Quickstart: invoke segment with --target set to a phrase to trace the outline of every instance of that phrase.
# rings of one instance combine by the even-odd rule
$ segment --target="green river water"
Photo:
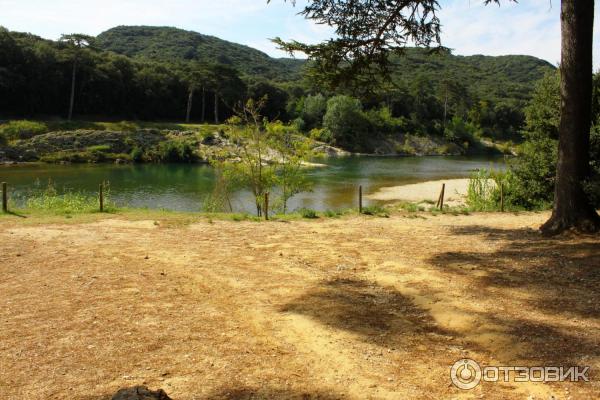
[[[12,197],[17,201],[31,191],[46,187],[50,180],[59,191],[71,190],[95,193],[101,181],[110,182],[111,199],[120,206],[188,211],[200,211],[203,199],[212,190],[215,180],[214,170],[209,166],[181,164],[141,164],[123,165],[103,164],[69,165],[37,164],[0,167],[0,181],[9,182]],[[289,210],[305,207],[321,211],[356,207],[358,186],[362,185],[366,195],[382,187],[399,185],[439,179],[468,177],[479,168],[503,169],[506,163],[502,157],[383,157],[358,156],[317,161],[327,166],[310,169],[309,176],[313,186],[313,191],[296,195],[290,201]],[[252,200],[248,192],[239,191],[233,194],[232,203],[235,210],[252,212]]]

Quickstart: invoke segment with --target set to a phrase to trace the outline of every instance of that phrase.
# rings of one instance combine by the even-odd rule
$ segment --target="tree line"
[[[2,117],[28,117],[32,118],[63,117],[106,119],[166,120],[220,123],[232,116],[234,107],[250,98],[258,99],[267,98],[262,112],[267,119],[294,123],[307,133],[316,128],[323,128],[326,102],[341,95],[352,99],[369,118],[362,118],[351,132],[344,132],[331,142],[351,149],[368,150],[365,146],[374,136],[400,133],[447,136],[451,139],[462,140],[457,131],[464,130],[490,137],[517,140],[524,121],[523,107],[527,99],[484,97],[465,82],[465,73],[459,71],[462,64],[452,65],[456,72],[434,80],[426,68],[409,80],[399,75],[390,81],[380,81],[367,87],[361,85],[332,87],[322,84],[324,77],[309,73],[295,82],[275,82],[259,76],[243,74],[228,64],[178,60],[170,62],[128,57],[97,48],[95,38],[82,35],[65,35],[58,41],[45,40],[33,35],[13,32],[0,28],[0,112]],[[414,64],[424,65],[425,55],[414,53],[411,59]],[[457,63],[446,59],[431,62]]]

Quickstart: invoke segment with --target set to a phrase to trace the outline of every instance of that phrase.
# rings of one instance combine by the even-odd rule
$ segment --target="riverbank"
[[[151,123],[126,121],[120,122],[52,121],[8,121],[0,125],[0,163],[23,162],[72,163],[155,163],[174,162],[205,163],[214,157],[236,152],[232,150],[237,144],[228,139],[230,130],[242,128],[228,125]],[[459,145],[437,136],[421,136],[403,133],[373,139],[370,145],[372,155],[419,156],[501,154],[508,150],[500,144],[495,144],[483,139]],[[294,127],[281,124],[276,129],[285,129],[298,138],[309,141],[316,154],[328,157],[343,157],[354,153],[308,138]]]
[[[449,378],[450,365],[467,356],[485,365],[589,365],[591,382],[538,383],[484,382],[467,395],[506,400],[529,398],[593,398],[600,388],[600,316],[597,311],[599,278],[598,238],[568,236],[545,240],[536,231],[549,213],[509,214],[488,213],[465,216],[419,214],[419,219],[398,212],[385,219],[361,216],[285,222],[218,221],[196,216],[182,220],[180,214],[86,215],[51,220],[10,216],[0,218],[0,251],[6,261],[0,265],[0,321],[0,381],[7,398],[80,398],[109,399],[119,388],[140,385],[163,389],[174,399],[309,398],[332,399],[465,398],[465,392],[453,387]]]
[[[400,201],[416,203],[436,203],[440,195],[442,185],[445,185],[445,203],[449,206],[456,206],[465,205],[470,179],[446,179],[444,180],[436,180],[413,184],[388,187],[383,187],[374,193],[367,196],[368,199],[387,202]]]

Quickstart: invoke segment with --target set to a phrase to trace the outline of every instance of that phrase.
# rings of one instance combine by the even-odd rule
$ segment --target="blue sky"
[[[0,24],[11,30],[31,32],[46,38],[56,39],[63,33],[79,32],[94,35],[117,25],[150,25],[173,26],[215,36],[257,48],[273,56],[283,56],[268,39],[277,36],[287,39],[314,42],[327,38],[332,33],[330,28],[316,25],[295,14],[300,10],[281,0],[273,0],[270,5],[264,0],[52,0],[0,0]],[[540,57],[556,65],[560,57],[560,0],[521,0],[519,4],[504,1],[502,6],[483,6],[481,0],[439,0],[442,8],[439,14],[443,25],[443,44],[453,49],[455,54],[467,55],[476,54],[496,55],[511,54],[527,54]],[[596,69],[600,68],[600,35],[597,28],[594,63]]]

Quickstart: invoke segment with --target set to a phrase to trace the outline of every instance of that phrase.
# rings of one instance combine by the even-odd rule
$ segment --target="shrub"
[[[4,136],[7,141],[21,139],[27,139],[37,135],[43,134],[48,132],[48,128],[46,124],[38,122],[23,120],[17,120],[13,121],[9,121],[8,123],[0,125],[0,136]]]
[[[190,143],[178,140],[171,140],[160,143],[158,147],[158,156],[160,161],[167,162],[191,162],[196,161],[197,157]]]
[[[310,219],[314,219],[318,218],[318,215],[316,211],[312,209],[306,208],[302,208],[298,210],[298,212],[302,217],[303,218]]]
[[[444,131],[444,136],[450,141],[461,145],[465,148],[469,148],[469,144],[477,142],[476,138],[479,134],[477,126],[473,123],[464,121],[461,117],[455,116],[448,123]]]
[[[310,131],[309,137],[314,140],[319,141],[326,143],[331,143],[333,140],[333,138],[330,131],[326,129],[322,128],[315,128]]]
[[[130,154],[132,161],[136,162],[140,162],[144,161],[144,150],[137,146],[133,148]]]

